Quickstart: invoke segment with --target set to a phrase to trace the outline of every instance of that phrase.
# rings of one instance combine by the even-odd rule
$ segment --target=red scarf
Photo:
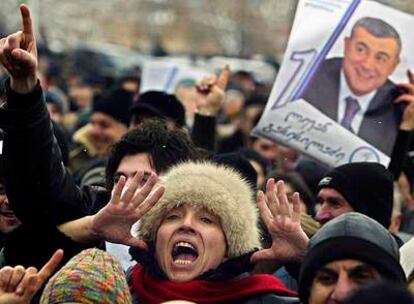
[[[177,283],[166,280],[160,280],[156,279],[143,270],[142,266],[136,264],[133,269],[131,274],[132,280],[132,287],[140,303],[145,304],[153,304],[171,300],[183,300],[192,301],[198,303],[222,303],[234,301],[243,298],[268,293],[272,293],[283,296],[296,296],[296,293],[285,287],[281,281],[274,276],[265,274],[253,275],[239,279],[233,280],[216,282],[200,280],[194,280],[184,283]]]

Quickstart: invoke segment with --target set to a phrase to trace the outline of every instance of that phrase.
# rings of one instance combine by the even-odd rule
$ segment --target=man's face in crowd
[[[115,176],[115,183],[119,178],[120,176],[124,176],[128,179],[133,177],[138,170],[144,171],[144,176],[143,183],[149,177],[152,172],[156,173],[154,169],[150,157],[147,153],[138,153],[133,155],[126,155],[121,161],[116,171]]]
[[[354,211],[350,204],[347,201],[339,192],[332,188],[322,188],[319,192],[317,196],[318,201],[320,205],[320,207],[316,215],[316,220],[322,225],[331,220],[345,213]]]
[[[278,145],[269,140],[264,138],[259,138],[253,143],[252,148],[256,151],[264,158],[270,162],[272,162],[276,159],[278,152]]]
[[[16,217],[11,209],[5,192],[4,186],[1,182],[0,185],[0,232],[4,234],[8,234],[9,233],[20,225],[21,223]]]
[[[92,125],[91,134],[91,138],[95,147],[97,151],[98,155],[107,155],[111,146],[120,140],[123,135],[127,132],[127,126],[108,115],[100,112],[94,112],[91,117],[91,127]]]
[[[354,94],[358,96],[367,94],[376,90],[386,82],[390,74],[392,74],[399,62],[399,54],[400,48],[395,38],[382,38],[376,37],[368,32],[364,27],[357,27],[350,37],[345,38],[345,54],[343,62],[343,67],[346,79],[349,87]]]
[[[309,304],[331,304],[340,303],[352,294],[352,292],[369,283],[381,280],[381,276],[375,268],[363,262],[356,260],[349,259],[345,260],[334,261],[327,264],[317,271],[312,283],[309,300]]]

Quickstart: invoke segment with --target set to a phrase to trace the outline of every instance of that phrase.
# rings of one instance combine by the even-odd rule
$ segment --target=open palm
[[[156,175],[152,174],[141,188],[140,186],[144,175],[143,171],[138,171],[132,179],[127,182],[123,175],[113,189],[110,202],[93,217],[92,228],[95,234],[110,242],[119,243],[132,246],[137,246],[145,249],[147,244],[143,241],[133,237],[130,232],[132,225],[137,221],[160,199],[164,192],[164,187],[160,186],[155,186],[158,179]]]
[[[304,257],[309,239],[301,227],[300,222],[300,198],[298,193],[293,194],[292,207],[287,198],[285,186],[283,181],[278,181],[276,185],[274,179],[268,179],[266,187],[266,195],[260,190],[257,197],[257,203],[263,220],[272,238],[272,244],[270,248],[261,250],[252,255],[252,262],[256,262],[262,260],[275,260],[282,263],[299,261]]]

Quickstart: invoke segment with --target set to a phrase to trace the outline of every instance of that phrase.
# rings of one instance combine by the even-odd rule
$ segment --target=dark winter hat
[[[382,226],[376,221],[360,213],[352,212],[341,215],[326,224],[311,238],[305,258],[300,271],[298,292],[302,303],[307,304],[313,280],[318,270],[325,265],[331,262],[346,259],[353,259],[361,261],[373,266],[382,276],[383,279],[397,283],[405,283],[405,276],[403,270],[399,262],[399,249],[397,243],[391,233]]]
[[[356,212],[362,213],[376,220],[388,229],[391,220],[393,201],[393,176],[385,167],[377,163],[363,162],[357,162],[343,165],[335,168],[324,177],[318,184],[318,191],[323,188],[332,188],[336,190],[343,196]]]
[[[131,115],[138,115],[142,113],[148,113],[161,118],[170,119],[176,122],[177,126],[182,127],[185,125],[185,110],[183,106],[180,102],[174,95],[170,94],[160,91],[149,91],[140,95],[138,99],[130,109]]]
[[[256,150],[249,148],[241,148],[238,152],[244,157],[249,160],[253,160],[257,162],[261,167],[264,173],[266,172],[267,164],[268,164],[266,159],[263,158]]]
[[[254,168],[247,159],[240,154],[241,153],[229,153],[217,154],[213,156],[213,161],[219,164],[226,165],[237,170],[244,178],[250,185],[252,189],[256,189],[257,179],[257,174]]]
[[[59,112],[64,114],[65,104],[61,97],[57,94],[55,92],[47,91],[45,97],[45,101],[48,103],[54,104]]]
[[[129,110],[132,104],[133,98],[133,93],[122,89],[117,89],[106,94],[102,95],[96,97],[93,102],[92,113],[101,112],[108,115],[127,126],[129,125],[130,115]]]

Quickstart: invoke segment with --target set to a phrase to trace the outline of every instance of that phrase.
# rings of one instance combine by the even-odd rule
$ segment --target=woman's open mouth
[[[174,245],[171,253],[172,259],[174,264],[179,265],[188,265],[193,263],[198,257],[198,251],[196,247],[192,244],[188,242],[183,241],[179,241]]]

